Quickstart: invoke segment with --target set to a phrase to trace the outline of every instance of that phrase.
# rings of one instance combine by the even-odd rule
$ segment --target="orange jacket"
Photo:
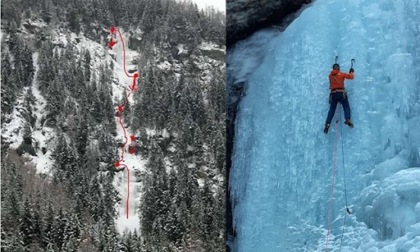
[[[330,86],[330,90],[339,89],[344,89],[344,79],[354,79],[354,74],[352,73],[348,74],[343,72],[341,72],[338,70],[332,70],[330,74],[329,73]]]

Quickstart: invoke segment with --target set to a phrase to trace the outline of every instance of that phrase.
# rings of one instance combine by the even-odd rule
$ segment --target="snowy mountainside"
[[[4,129],[13,124],[18,125],[12,130],[5,130],[21,142],[15,150],[10,147],[6,134],[2,134],[2,211],[2,249],[20,251],[29,249],[63,251],[160,251],[164,248],[174,251],[221,251],[224,246],[224,160],[224,26],[224,14],[211,10],[201,11],[193,4],[171,0],[155,1],[123,1],[112,5],[105,0],[86,1],[80,0],[70,1],[60,0],[38,4],[34,2],[5,0],[2,4],[2,115]],[[137,91],[131,94],[129,88],[133,79],[123,74],[122,42],[126,45],[126,69],[131,75],[138,70]],[[122,33],[125,39],[114,37],[117,41],[112,50],[107,47],[112,24]],[[23,126],[18,124],[17,115],[20,111],[40,111],[35,119],[35,113],[21,113]],[[38,174],[26,172],[37,170]],[[129,141],[125,144],[125,133]]]
[[[37,62],[38,58],[38,54],[34,53],[33,58],[35,67],[34,84],[30,87],[25,87],[18,95],[17,103],[12,113],[6,116],[5,120],[2,123],[2,140],[8,143],[10,149],[18,149],[21,144],[24,140],[24,129],[26,116],[30,116],[34,118],[35,124],[32,130],[33,151],[35,155],[31,155],[25,152],[24,155],[30,160],[32,160],[38,172],[42,173],[46,173],[50,172],[52,163],[51,156],[51,150],[55,144],[54,139],[55,135],[53,129],[45,125],[45,109],[46,101],[40,93],[37,87],[36,77],[37,79],[38,66]],[[24,107],[25,97],[28,93],[28,90],[32,92],[33,103],[28,106],[33,110],[28,111],[28,107]],[[27,114],[32,111],[31,115]]]
[[[99,80],[99,71],[97,71],[105,61],[109,63],[112,62],[115,64],[112,79],[113,79],[112,92],[115,100],[119,101],[123,100],[123,90],[128,88],[133,80],[123,74],[122,48],[116,45],[116,52],[111,51],[105,46],[91,40],[81,35],[77,35],[73,33],[64,33],[57,31],[53,31],[51,39],[53,44],[60,50],[70,43],[75,46],[75,53],[80,58],[87,49],[90,53],[92,58],[91,65],[92,73],[97,80]],[[54,162],[51,156],[52,151],[56,144],[56,135],[53,129],[45,121],[46,113],[45,109],[46,101],[40,93],[37,82],[38,64],[38,53],[34,53],[34,63],[36,71],[31,89],[35,98],[35,104],[31,107],[37,122],[32,130],[32,136],[36,152],[36,157],[26,153],[23,155],[33,162],[39,173],[50,173]],[[119,216],[117,222],[118,230],[122,233],[127,227],[130,230],[138,229],[139,221],[137,212],[139,201],[139,189],[140,183],[135,176],[142,168],[145,161],[139,156],[130,155],[125,160],[125,164],[129,166],[132,171],[130,175],[130,191],[131,195],[130,210],[130,219],[125,221],[125,200],[127,196],[127,175],[124,173],[118,173],[114,180],[114,184],[120,194],[121,200],[118,207]],[[13,112],[2,126],[2,136],[5,142],[10,142],[10,148],[14,149],[18,148],[23,139],[23,133],[22,129],[24,125],[22,119],[22,105],[27,89],[24,89]],[[130,64],[134,57],[139,54],[131,50],[127,49],[127,58],[128,68],[132,68],[137,69],[136,65]],[[117,139],[122,139],[122,131],[116,118],[117,130]],[[33,26],[40,27],[46,26],[41,22],[32,22]],[[22,26],[22,32],[31,38],[30,33],[25,31],[25,26]],[[102,163],[102,168],[110,165]],[[117,58],[112,56],[117,54]],[[114,104],[116,109],[118,104]]]
[[[74,47],[76,57],[81,58],[86,50],[89,50],[92,59],[90,64],[93,80],[100,80],[99,71],[104,63],[113,64],[112,78],[112,92],[115,111],[123,97],[123,92],[128,90],[132,80],[124,74],[123,57],[123,50],[121,40],[112,50],[103,45],[89,39],[81,34],[77,35],[71,32],[65,32],[61,30],[51,30],[49,34],[51,41],[59,54],[70,44]],[[47,102],[40,92],[37,77],[39,66],[38,55],[36,51],[33,56],[35,69],[34,83],[30,88],[35,98],[32,107],[36,121],[35,125],[32,129],[32,134],[36,155],[24,154],[35,166],[39,173],[50,174],[54,163],[52,153],[57,143],[57,135],[53,128],[49,126],[45,107]],[[123,234],[126,230],[139,231],[140,222],[138,214],[142,184],[141,180],[138,176],[144,173],[144,166],[147,161],[139,156],[125,154],[124,163],[130,168],[130,192],[129,219],[126,218],[127,178],[127,171],[116,173],[113,183],[119,194],[120,200],[117,207],[118,216],[116,222],[118,231]],[[224,57],[225,47],[212,43],[202,42],[192,57],[192,62],[199,71],[201,84],[203,88],[203,94],[207,92],[208,86],[212,84],[212,69],[217,68],[222,72],[224,68]],[[10,148],[18,148],[23,139],[23,127],[21,109],[27,89],[24,89],[13,112],[2,125],[2,136],[5,141],[11,143]],[[188,51],[183,44],[179,44],[177,53],[178,59],[169,60],[154,47],[154,53],[158,59],[155,65],[164,72],[172,73],[179,78],[185,66],[183,60],[190,56]],[[143,69],[138,69],[138,65],[145,62],[137,62],[142,55],[126,47],[126,67],[130,73],[138,70],[142,79]],[[20,29],[22,36],[31,41],[34,37],[33,31],[43,29],[46,25],[42,20],[28,20],[23,23],[31,24],[32,30],[27,30],[24,25]],[[160,136],[164,138],[169,138],[170,134],[146,128],[146,132],[149,137]],[[123,138],[123,132],[115,116],[116,133],[115,139],[120,142]],[[217,174],[213,179],[218,182],[212,185],[213,190],[217,189],[219,185],[224,183],[224,174]],[[198,185],[203,186],[204,180],[209,172],[207,166],[197,178]],[[111,165],[100,161],[101,170]],[[134,106],[133,95],[127,100]],[[172,164],[167,159],[167,165],[168,173]],[[128,126],[125,130],[134,134]],[[124,36],[126,46],[129,38]],[[92,138],[92,144],[98,141]]]

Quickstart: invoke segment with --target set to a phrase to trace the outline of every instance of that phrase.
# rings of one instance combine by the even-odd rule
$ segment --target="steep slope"
[[[259,29],[270,26],[277,23],[288,15],[292,14],[301,8],[305,4],[311,3],[311,0],[267,0],[263,2],[256,0],[227,0],[227,43],[228,47],[232,46],[239,40],[246,38]]]
[[[84,50],[88,50],[92,56],[91,67],[92,73],[99,79],[99,70],[103,62],[114,62],[114,70],[111,77],[113,84],[112,86],[114,101],[123,101],[123,91],[127,89],[132,84],[132,79],[127,77],[123,72],[123,52],[121,42],[113,51],[109,51],[106,47],[83,36],[78,36],[72,33],[66,35],[62,33],[57,32],[52,39],[55,44],[64,46],[70,43],[74,44],[76,49],[76,53],[81,55]],[[40,93],[39,84],[37,81],[38,65],[38,53],[35,53],[33,58],[35,67],[34,83],[32,84],[31,89],[35,99],[32,107],[36,120],[34,128],[32,131],[32,138],[36,146],[36,157],[26,153],[24,156],[31,160],[40,173],[52,174],[51,167],[54,163],[51,150],[56,144],[56,134],[53,128],[48,126],[48,122],[44,122],[47,115],[45,108],[46,101]],[[130,230],[139,229],[139,218],[137,210],[139,206],[139,183],[135,175],[142,170],[145,161],[140,156],[134,155],[128,155],[124,162],[131,169],[130,180],[130,195],[127,195],[127,173],[119,173],[114,179],[114,183],[122,199],[119,204],[117,227],[121,233],[127,228]],[[22,105],[24,96],[27,92],[27,88],[22,91],[21,97],[18,101],[13,112],[10,116],[10,122],[5,122],[2,126],[2,136],[5,141],[11,143],[9,148],[17,149],[23,140],[23,129],[25,120],[20,111],[25,111]],[[127,57],[126,62],[129,69],[135,69],[138,67],[131,63],[133,59],[138,53],[127,48]],[[123,132],[116,117],[115,122],[117,129],[117,139],[123,139]],[[126,202],[127,197],[131,198],[129,207],[130,211],[130,219],[126,221]],[[35,26],[43,26],[46,24],[40,23],[31,23]],[[105,167],[110,165],[102,163]],[[125,130],[130,131],[129,127]],[[131,97],[130,101],[133,102]]]
[[[156,2],[147,0],[130,2],[123,1],[116,7],[103,0],[69,2],[61,0],[40,5],[6,0],[2,4],[2,53],[2,197],[2,249],[20,251],[31,249],[46,250],[114,251],[131,250],[162,251],[163,247],[176,251],[196,250],[207,251],[221,250],[224,246],[224,164],[225,156],[223,132],[224,112],[224,15],[213,10],[199,11],[193,4],[168,0]],[[116,112],[123,102],[133,80],[123,73],[122,39],[111,51],[108,47],[110,15],[125,36],[127,72],[132,73],[139,70],[138,91],[130,95],[120,118]],[[136,149],[127,150],[132,134],[139,144]],[[127,166],[123,171],[115,168],[116,160]],[[124,147],[124,130],[130,140]],[[20,9],[26,9],[24,15],[20,15]]]
[[[418,181],[420,161],[418,128],[420,123],[419,80],[419,23],[417,17],[420,10],[420,1],[386,1],[354,1],[350,2],[319,0],[306,10],[282,33],[271,39],[263,51],[265,55],[261,63],[246,80],[245,95],[240,103],[238,117],[230,184],[232,200],[234,207],[234,224],[237,235],[232,245],[235,251],[318,251],[326,248],[338,252],[340,247],[349,251],[415,251],[419,249],[419,185]],[[355,128],[351,130],[340,121],[339,126],[332,125],[331,131],[325,136],[322,131],[328,109],[328,74],[337,53],[342,71],[350,69],[350,59],[356,58],[355,80],[346,82]],[[335,151],[337,149],[333,208],[329,239],[327,244],[329,206]],[[347,216],[344,208],[346,197],[353,214]],[[239,59],[246,49],[252,51],[252,46],[233,52]],[[230,78],[239,78],[244,70],[234,72]],[[263,32],[262,38],[270,36]],[[340,114],[338,110],[333,123]]]

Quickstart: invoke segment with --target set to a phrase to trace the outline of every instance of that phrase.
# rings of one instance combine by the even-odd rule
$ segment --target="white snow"
[[[8,117],[11,121],[8,123],[4,123],[2,130],[2,135],[5,140],[10,143],[10,148],[17,149],[23,140],[23,135],[22,137],[24,123],[24,119],[20,112],[23,108],[23,103],[25,95],[28,89],[24,88],[20,93],[16,101],[16,104],[12,112]]]
[[[51,150],[51,143],[55,135],[53,129],[41,125],[41,121],[45,115],[42,114],[45,112],[46,101],[44,97],[40,94],[39,88],[39,84],[37,81],[36,82],[39,68],[38,59],[38,53],[34,53],[33,57],[35,69],[34,80],[32,87],[32,92],[35,98],[35,105],[33,111],[37,119],[36,120],[35,127],[32,132],[32,136],[38,141],[39,147],[36,157],[31,157],[32,161],[36,165],[37,172],[42,173],[48,174],[53,164],[53,160],[51,156],[52,152],[48,151],[44,154],[42,153],[42,149],[44,146],[47,150]]]
[[[43,147],[47,147],[47,149],[51,150],[51,146],[51,142],[55,134],[51,128],[42,126],[41,121],[44,115],[46,102],[44,98],[40,94],[37,81],[37,76],[39,68],[38,62],[38,53],[34,53],[33,58],[35,70],[33,81],[33,85],[31,86],[32,92],[35,98],[35,104],[32,108],[33,115],[36,117],[36,122],[34,128],[32,128],[32,137],[34,141],[33,145],[38,145],[38,148],[35,148],[36,156],[32,156],[28,154],[23,155],[32,162],[36,168],[37,172],[40,173],[48,174],[53,164],[50,150],[45,155],[41,152]],[[10,116],[11,120],[10,123],[3,123],[2,128],[2,137],[7,141],[11,143],[10,148],[17,149],[23,140],[22,132],[23,134],[24,119],[22,115],[24,98],[29,89],[30,88],[24,88],[17,99],[15,108]]]
[[[145,161],[138,156],[132,155],[128,153],[127,149],[130,142],[130,135],[134,132],[131,132],[130,128],[126,128],[128,143],[127,141],[126,150],[124,156],[124,162],[120,163],[127,165],[130,172],[130,194],[127,196],[127,186],[128,172],[126,169],[122,172],[116,173],[113,183],[120,195],[121,199],[117,207],[118,216],[116,222],[118,232],[122,234],[126,230],[134,231],[135,230],[140,231],[140,222],[138,212],[140,202],[141,186],[141,182],[137,182],[136,172],[144,170]],[[118,35],[117,39],[117,43],[112,50],[102,45],[80,36],[80,41],[76,46],[79,51],[88,49],[92,57],[92,69],[98,69],[105,60],[109,64],[112,60],[114,64],[112,92],[113,92],[113,101],[121,101],[123,98],[123,92],[125,89],[128,95],[129,88],[132,84],[133,78],[127,76],[124,71],[122,43]],[[126,70],[133,69],[137,69],[136,65],[131,64],[132,60],[140,54],[127,48],[127,39],[123,30],[120,30],[125,40],[126,52]],[[117,128],[117,134],[116,139],[124,139],[123,131],[116,116],[115,121]],[[126,211],[126,201],[128,196],[129,198],[129,215],[127,220]],[[130,95],[129,102],[133,105],[133,95]],[[116,112],[119,104],[114,104]],[[92,73],[97,75],[97,79],[99,79],[98,73]],[[121,148],[118,153],[121,155]],[[72,34],[72,39],[76,38]],[[128,74],[131,76],[134,74]]]
[[[166,149],[169,151],[173,153],[176,151],[176,150],[175,146],[170,146]]]
[[[183,54],[187,52],[187,49],[185,49],[183,44],[178,44],[177,49],[178,47],[178,55],[181,54]]]
[[[123,69],[122,60],[122,49],[121,42],[117,43],[113,50],[107,49],[106,45],[102,45],[90,40],[83,36],[78,36],[73,33],[64,33],[60,31],[55,31],[53,38],[53,43],[64,46],[68,43],[72,43],[77,51],[80,58],[84,56],[83,51],[89,50],[92,60],[91,59],[92,74],[96,75],[96,80],[99,80],[99,76],[95,69],[99,69],[104,62],[109,62],[114,61],[114,67],[113,78],[115,82],[112,87],[114,96],[113,99],[122,100],[122,93],[124,89],[128,90],[132,83],[132,78],[126,76]],[[126,151],[124,159],[124,163],[130,168],[130,192],[129,219],[126,218],[127,178],[127,171],[117,173],[113,183],[120,194],[122,199],[117,207],[118,211],[118,216],[116,219],[117,230],[122,233],[126,230],[139,230],[140,228],[138,209],[140,202],[141,186],[141,182],[137,182],[137,178],[136,174],[144,169],[145,161],[138,156],[131,155]],[[48,151],[52,149],[54,142],[55,132],[50,128],[41,125],[41,120],[44,116],[46,102],[40,93],[36,80],[32,87],[32,91],[36,99],[36,103],[33,109],[37,119],[33,132],[33,137],[39,144],[39,148],[36,158],[25,154],[36,166],[37,172],[44,173],[49,173],[53,162],[51,156],[51,151],[49,151],[44,155],[41,151],[42,147],[47,147]],[[22,141],[22,131],[18,129],[23,127],[22,122],[23,122],[19,110],[22,109],[22,102],[27,89],[24,89],[17,100],[17,104],[12,114],[10,123],[2,124],[2,135],[6,141],[12,142],[11,148],[17,148]],[[126,57],[127,71],[131,68],[136,68],[137,66],[131,64],[132,59],[139,54],[126,48]],[[35,72],[34,81],[37,77],[38,65],[38,54],[35,52],[34,57]],[[124,136],[116,117],[117,131],[118,134],[117,139]],[[128,127],[127,132],[128,139],[132,132]],[[132,103],[133,101],[132,96],[128,99]],[[117,60],[113,60],[112,55]]]
[[[223,52],[225,52],[225,47],[223,46],[222,48],[220,47],[216,44],[212,42],[209,42],[205,41],[203,42],[199,45],[199,49],[204,50],[219,50]]]
[[[66,47],[68,42],[65,35],[62,34],[57,31],[55,31],[56,35],[55,33],[54,36],[52,38],[51,42],[55,45],[59,45],[61,47]]]
[[[144,129],[146,130],[146,134],[150,136],[157,136],[155,135],[162,136],[163,138],[167,138],[170,137],[170,133],[165,129],[161,130],[157,130],[148,128]],[[175,134],[174,136],[176,137]]]
[[[118,211],[118,216],[116,222],[118,232],[122,233],[128,230],[133,231],[135,230],[140,231],[140,221],[138,211],[140,203],[141,186],[143,182],[137,182],[137,178],[136,173],[140,171],[144,171],[146,161],[137,156],[129,154],[127,150],[128,146],[130,143],[130,135],[135,133],[128,128],[126,128],[126,134],[128,141],[125,148],[124,160],[123,164],[127,165],[130,173],[130,195],[127,194],[127,185],[128,173],[127,169],[118,173],[113,183],[119,192],[122,198],[117,207]],[[123,99],[123,92],[124,88],[129,94],[128,88],[132,85],[132,78],[127,76],[124,71],[123,58],[123,50],[122,43],[118,38],[118,42],[112,49],[108,49],[108,54],[115,54],[116,61],[114,61],[114,80],[116,80],[116,85],[113,85],[113,91],[114,99],[121,100]],[[136,69],[137,65],[132,65],[131,63],[134,58],[138,57],[138,53],[127,48],[127,38],[124,37],[126,49],[126,70],[132,68]],[[117,139],[124,139],[124,135],[117,117],[115,119],[117,127]],[[126,216],[126,202],[128,196],[129,198],[129,217]],[[129,102],[133,105],[133,95],[130,95]],[[124,31],[121,30],[122,35],[124,36]],[[121,155],[121,148],[119,151],[119,155]],[[114,110],[117,111],[117,105]],[[141,69],[139,74],[141,76]]]
[[[170,137],[170,133],[168,132],[166,128],[162,130],[162,136],[165,138],[169,138]]]
[[[166,70],[166,71],[171,69],[172,66],[171,65],[168,61],[165,61],[160,63],[156,66],[162,70]]]

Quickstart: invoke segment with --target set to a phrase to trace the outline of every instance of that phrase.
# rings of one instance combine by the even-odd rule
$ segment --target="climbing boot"
[[[327,134],[330,126],[330,124],[325,124],[324,131],[325,134]]]
[[[350,127],[351,128],[355,127],[354,126],[350,119],[346,119],[344,123]]]

